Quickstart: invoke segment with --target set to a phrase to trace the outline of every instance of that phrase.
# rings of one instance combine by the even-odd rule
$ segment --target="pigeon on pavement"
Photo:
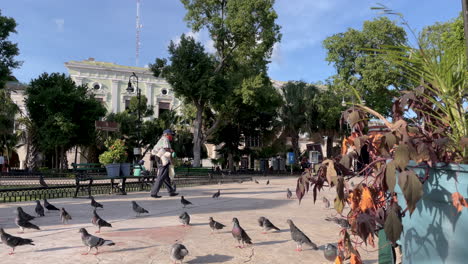
[[[214,193],[212,196],[212,198],[219,198],[220,196],[220,189],[218,189],[218,192]]]
[[[243,248],[245,244],[252,244],[251,238],[250,238],[242,227],[241,227],[237,218],[233,218],[232,222],[233,222],[232,234],[235,239],[237,240],[239,245],[235,247],[242,248]],[[241,244],[242,241],[242,246]]]
[[[103,208],[103,205],[100,203],[96,201],[95,200],[93,196],[90,197],[91,201],[91,206],[95,208],[93,209],[97,209],[99,206],[99,208]]]
[[[139,215],[145,213],[149,213],[148,211],[140,206],[134,201],[132,201],[132,205],[133,211],[137,214],[136,217],[141,216]]]
[[[280,229],[272,224],[270,220],[264,217],[260,217],[258,220],[259,225],[262,227],[263,227],[263,234],[266,234],[267,232],[268,231],[274,229],[278,231],[280,231]]]
[[[268,180],[267,179],[266,185],[269,185],[270,181]]]
[[[170,251],[171,257],[171,258],[174,262],[174,264],[178,261],[182,262],[185,256],[187,256],[189,253],[187,249],[184,245],[176,243],[171,248],[171,253]]]
[[[330,202],[325,196],[324,198],[323,196],[322,201],[324,205],[324,208],[329,209],[330,207]]]
[[[209,225],[212,230],[212,233],[217,230],[223,229],[225,226],[225,225],[220,223],[216,221],[211,217],[209,217]]]
[[[190,224],[190,217],[188,213],[186,212],[182,213],[179,217],[179,221],[184,225],[182,226],[186,226]]]
[[[96,248],[96,253],[93,254],[96,255],[100,252],[98,252],[98,248],[102,246],[112,246],[116,244],[114,242],[110,240],[106,240],[102,238],[94,236],[89,234],[85,228],[80,228],[78,233],[81,233],[81,238],[84,245],[88,247],[88,251],[86,253],[82,253],[82,255],[86,255],[90,252],[92,248]]]
[[[292,197],[292,193],[288,187],[287,192],[287,199],[291,199]]]
[[[36,200],[36,206],[35,211],[37,215],[37,216],[41,217],[45,216],[44,212],[44,208],[41,204],[39,200]]]
[[[49,211],[61,211],[58,208],[48,202],[47,199],[44,198],[44,207]]]
[[[24,229],[33,229],[40,230],[40,228],[38,226],[31,223],[27,220],[22,218],[20,212],[20,207],[18,207],[17,210],[17,215],[15,219],[15,222],[17,226],[21,229],[21,233],[25,232],[24,231]]]
[[[288,219],[287,222],[289,224],[290,228],[291,236],[293,240],[297,243],[297,247],[296,247],[295,251],[302,251],[302,244],[304,243],[310,246],[315,250],[319,249],[318,248],[317,245],[310,240],[301,230],[296,227],[292,220]]]
[[[346,228],[346,229],[351,227],[351,226],[348,220],[343,218],[333,217],[326,217],[325,220],[328,221],[333,222],[342,228]]]
[[[259,183],[256,179],[254,180],[256,184],[260,184]]]
[[[14,253],[14,251],[17,246],[28,245],[32,245],[34,246],[36,244],[33,244],[33,240],[19,237],[13,236],[5,232],[3,228],[0,228],[0,236],[1,240],[3,243],[11,248],[11,253],[10,251],[9,255],[13,255]]]
[[[68,221],[73,219],[72,218],[71,216],[62,206],[61,211],[60,217],[63,224],[68,224]]]
[[[324,250],[324,257],[329,261],[330,261],[334,262],[338,254],[336,245],[331,244],[327,244]]]
[[[184,198],[184,196],[181,196],[181,202],[184,208],[188,205],[193,205],[192,203]]]
[[[39,184],[43,187],[48,188],[48,186],[43,177],[43,175],[40,175],[39,182]]]
[[[30,215],[25,212],[24,211],[21,206],[17,208],[19,214],[21,218],[27,221],[29,221],[35,219],[35,217]]]
[[[112,227],[112,225],[106,221],[104,220],[97,214],[96,209],[93,210],[93,215],[92,222],[94,225],[98,227],[98,231],[96,231],[96,233],[100,233],[101,226],[102,227]]]

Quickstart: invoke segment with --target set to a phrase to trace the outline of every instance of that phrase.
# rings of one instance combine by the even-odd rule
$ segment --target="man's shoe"
[[[170,195],[171,197],[176,196],[179,194],[177,193],[173,192],[175,193],[170,193]]]
[[[151,197],[156,198],[161,198],[163,196],[155,195],[151,195]]]

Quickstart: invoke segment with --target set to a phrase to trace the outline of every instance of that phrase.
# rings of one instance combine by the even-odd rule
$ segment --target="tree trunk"
[[[333,134],[329,134],[327,137],[327,158],[331,158],[333,155],[333,138],[334,138]]]
[[[234,172],[234,168],[233,166],[234,162],[233,161],[233,155],[234,154],[230,153],[228,155],[228,167],[231,172]]]
[[[55,147],[55,158],[54,156],[55,160],[55,164],[54,169],[58,169],[59,168],[59,164],[58,160],[59,158],[58,151],[58,147]]]
[[[291,137],[291,141],[293,149],[293,150],[295,157],[296,161],[299,157],[300,152],[299,143],[299,136],[300,135],[296,134]]]
[[[194,158],[193,163],[193,167],[200,167],[201,165],[201,147],[203,143],[202,126],[202,115],[203,107],[199,105],[195,105],[197,109],[196,118],[194,122],[193,144],[193,152]]]

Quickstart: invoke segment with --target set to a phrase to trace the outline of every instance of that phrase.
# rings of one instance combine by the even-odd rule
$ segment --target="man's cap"
[[[163,134],[167,134],[174,135],[175,134],[171,129],[167,129],[163,131]]]

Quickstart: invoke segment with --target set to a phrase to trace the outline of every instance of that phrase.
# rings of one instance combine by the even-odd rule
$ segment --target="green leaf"
[[[395,176],[396,169],[394,161],[391,161],[386,165],[385,176],[386,183],[388,187],[390,192],[394,192],[394,190],[396,183],[396,174]]]
[[[410,212],[410,216],[414,212],[417,203],[421,198],[423,194],[422,184],[417,176],[414,171],[404,171],[400,176],[401,181],[398,182],[402,190],[407,203],[408,209]]]
[[[340,165],[341,163],[345,168],[350,169],[351,165],[351,159],[349,155],[343,155],[340,161]]]
[[[386,133],[385,136],[385,142],[386,146],[390,149],[392,149],[395,144],[396,144],[397,140],[396,136],[392,133]]]
[[[329,159],[328,165],[326,171],[326,176],[328,183],[332,186],[336,185],[337,181],[337,174],[336,170],[334,166],[334,162],[330,160]]]
[[[402,144],[397,147],[397,148],[394,155],[395,155],[395,165],[402,170],[404,170],[406,167],[409,161],[409,150],[407,145],[406,144]]]
[[[334,207],[339,214],[341,214],[343,211],[344,207],[344,203],[343,201],[338,198],[340,197],[336,197],[334,201]]]
[[[342,176],[338,176],[337,178],[337,182],[336,189],[338,198],[343,201],[345,199],[344,194],[344,178]]]
[[[399,216],[398,207],[394,205],[394,206],[390,207],[384,226],[384,229],[387,236],[388,240],[395,244],[398,239],[399,239],[401,234],[403,230],[403,228],[400,217]]]
[[[358,121],[359,123],[360,119],[359,112],[357,111],[353,111],[349,116],[349,122],[352,128]]]

